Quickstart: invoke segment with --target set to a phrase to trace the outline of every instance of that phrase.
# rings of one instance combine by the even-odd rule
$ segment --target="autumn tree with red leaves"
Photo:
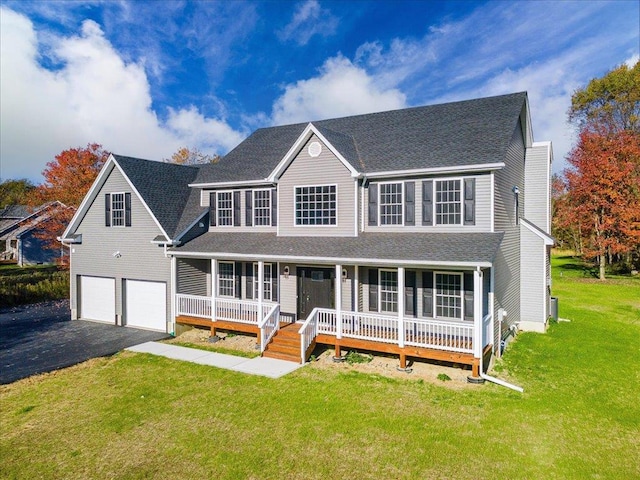
[[[46,248],[59,249],[61,244],[56,240],[63,232],[94,181],[109,155],[99,144],[93,143],[84,148],[80,147],[65,150],[56,156],[54,161],[48,162],[42,173],[45,179],[44,183],[38,186],[30,194],[29,203],[34,208],[49,202],[59,201],[64,204],[66,208],[56,208],[50,218],[40,223],[38,231],[35,235],[45,243]],[[61,266],[68,267],[68,257],[61,257]]]

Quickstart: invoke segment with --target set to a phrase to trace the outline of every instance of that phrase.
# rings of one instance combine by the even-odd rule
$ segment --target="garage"
[[[80,276],[80,316],[84,319],[115,323],[115,279],[109,278],[85,276]]]
[[[166,332],[166,284],[163,282],[156,282],[132,280],[125,280],[125,322],[127,326]]]

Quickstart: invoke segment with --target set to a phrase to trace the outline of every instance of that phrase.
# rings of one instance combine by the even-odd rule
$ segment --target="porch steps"
[[[292,324],[281,328],[278,331],[266,348],[263,354],[264,357],[280,359],[300,363],[300,336],[298,332],[300,325]]]

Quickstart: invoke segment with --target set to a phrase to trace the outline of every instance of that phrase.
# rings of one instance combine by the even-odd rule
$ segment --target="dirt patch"
[[[408,359],[408,366],[411,372],[398,371],[399,361],[397,356],[386,356],[372,352],[357,352],[364,356],[371,357],[371,361],[366,363],[357,363],[351,364],[347,362],[336,363],[333,359],[335,352],[332,348],[319,346],[313,353],[310,363],[313,368],[328,369],[343,372],[356,371],[364,373],[406,380],[419,380],[456,389],[477,387],[466,382],[468,377],[471,373],[470,369],[460,368],[445,364],[440,364]],[[256,336],[219,332],[221,340],[215,344],[209,342],[210,333],[209,329],[194,328],[166,342],[170,343],[185,342],[206,346],[219,346],[224,348],[248,352],[256,352]],[[348,353],[348,349],[343,349],[343,355]],[[447,377],[451,380],[441,380]]]

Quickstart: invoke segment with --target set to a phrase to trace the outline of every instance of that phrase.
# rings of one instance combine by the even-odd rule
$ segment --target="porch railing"
[[[262,320],[258,323],[258,327],[260,330],[261,348],[261,352],[264,352],[268,343],[277,332],[279,328],[279,320],[280,304],[273,304]]]
[[[177,315],[186,315],[203,318],[211,319],[211,298],[209,297],[183,294],[176,294],[176,303]]]
[[[318,320],[321,308],[314,308],[311,313],[298,331],[301,337],[300,347],[301,359],[301,363],[306,363],[306,352],[313,342],[318,333]]]

